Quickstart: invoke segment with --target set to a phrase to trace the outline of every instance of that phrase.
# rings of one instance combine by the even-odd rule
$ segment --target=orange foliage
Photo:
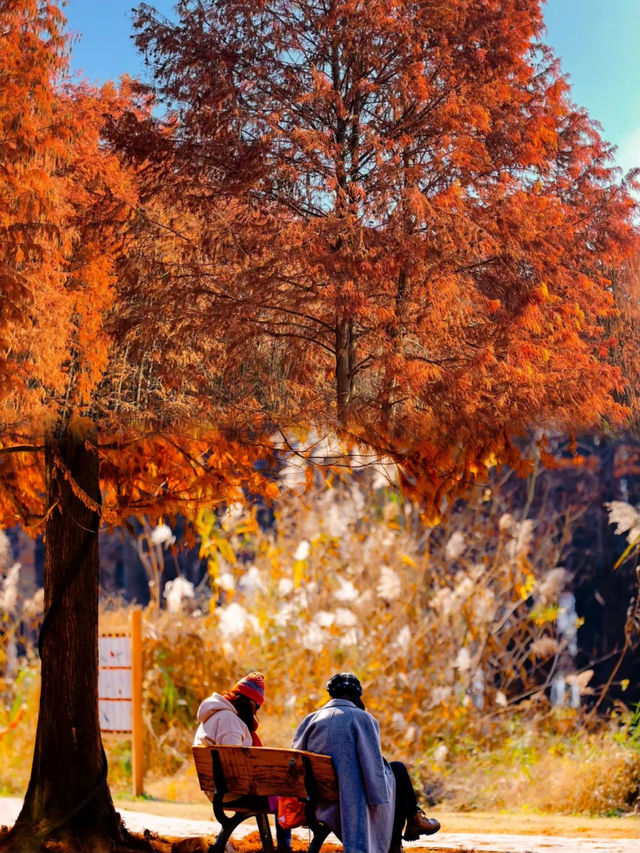
[[[2,24],[2,49],[0,53],[0,132],[3,166],[0,188],[0,284],[2,288],[2,323],[0,329],[0,378],[3,390],[3,426],[20,422],[24,413],[40,403],[42,378],[46,375],[52,388],[60,392],[65,385],[60,365],[65,356],[65,329],[59,325],[59,316],[65,309],[68,296],[64,293],[62,263],[69,246],[68,236],[59,228],[61,218],[68,214],[67,183],[61,171],[69,163],[67,111],[53,94],[50,81],[65,68],[65,42],[60,34],[61,14],[54,8],[45,9],[36,1],[3,4],[0,20]]]
[[[302,0],[258,5],[184,1],[175,25],[141,5],[137,15],[138,41],[155,71],[154,93],[171,107],[174,135],[158,147],[170,166],[154,161],[163,192],[172,184],[202,225],[188,285],[210,303],[210,317],[224,318],[225,362],[232,375],[253,376],[258,404],[279,424],[330,424],[394,457],[407,469],[407,483],[434,504],[494,463],[518,461],[508,438],[536,424],[545,428],[593,427],[602,418],[617,421],[627,414],[613,396],[621,387],[621,374],[607,360],[612,344],[604,326],[616,313],[604,268],[618,268],[632,251],[631,199],[611,165],[611,151],[585,113],[571,103],[566,82],[550,50],[539,43],[543,27],[539,0],[425,3],[342,0],[324,6]],[[154,160],[150,144],[157,137],[147,123],[138,136],[137,151]],[[183,289],[187,282],[178,274],[172,284]]]
[[[607,347],[607,355],[611,362],[619,367],[624,377],[624,388],[620,399],[631,409],[632,427],[637,427],[640,410],[640,401],[638,395],[640,384],[640,362],[637,355],[640,350],[640,267],[638,259],[638,249],[640,245],[638,240],[633,256],[621,268],[613,269],[610,276],[612,294],[616,310],[614,315],[605,326],[609,336],[604,342]]]
[[[144,164],[129,165],[105,140],[108,126],[128,113],[143,121],[150,104],[134,95],[126,79],[118,91],[110,83],[99,89],[68,81],[64,19],[55,6],[27,0],[2,6],[3,51],[0,60],[0,119],[8,165],[0,180],[0,276],[3,288],[3,326],[0,332],[0,375],[4,392],[1,439],[0,517],[9,525],[17,519],[37,533],[50,507],[45,487],[41,452],[48,432],[80,427],[82,418],[98,426],[103,497],[102,520],[113,525],[138,512],[173,513],[238,495],[242,485],[258,492],[262,481],[253,464],[263,451],[227,437],[228,430],[240,435],[248,424],[221,406],[220,344],[206,327],[206,303],[194,290],[187,296],[167,280],[191,263],[182,243],[186,230],[196,234],[199,224],[176,199],[146,200]],[[190,310],[197,311],[201,319],[191,324]],[[174,235],[176,219],[181,221],[182,235]]]

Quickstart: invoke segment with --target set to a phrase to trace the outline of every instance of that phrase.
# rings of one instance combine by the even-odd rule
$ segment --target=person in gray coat
[[[415,793],[405,766],[400,762],[387,762],[382,755],[378,722],[363,708],[361,683],[353,673],[338,673],[326,685],[331,699],[322,708],[306,717],[299,725],[293,739],[294,748],[331,756],[337,775],[339,791],[339,803],[319,803],[316,813],[317,820],[327,824],[342,842],[345,853],[402,853],[402,830],[406,840],[416,840],[421,835],[429,835],[438,831],[440,825],[437,820],[426,817],[418,807]]]

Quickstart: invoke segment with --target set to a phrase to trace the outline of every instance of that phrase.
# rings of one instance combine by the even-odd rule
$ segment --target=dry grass
[[[531,808],[546,812],[557,812],[563,814],[593,813],[604,814],[637,806],[637,794],[639,774],[637,753],[617,744],[601,743],[597,749],[589,742],[585,745],[577,742],[575,752],[560,756],[549,754],[543,755],[532,770],[525,773],[521,772],[506,785],[501,786],[499,798],[505,807],[515,801],[525,802]],[[634,802],[630,801],[635,791]]]
[[[0,795],[10,795],[25,792],[28,783],[35,739],[39,698],[39,667],[34,666],[22,668],[14,681],[9,685],[5,685],[5,696],[11,699],[0,706]]]
[[[470,754],[456,754],[440,777],[446,806],[451,809],[494,811],[519,809],[524,811],[561,814],[610,815],[638,812],[639,804],[640,768],[637,729],[623,725],[618,718],[602,723],[597,731],[588,731],[580,727],[580,718],[576,717],[573,731],[561,734],[548,725],[535,727],[528,721],[515,737],[513,732],[497,747],[484,750],[481,744]]]

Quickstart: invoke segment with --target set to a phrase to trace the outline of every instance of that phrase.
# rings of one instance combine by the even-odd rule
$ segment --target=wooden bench
[[[299,750],[258,747],[224,746],[199,746],[192,749],[200,786],[212,802],[214,815],[223,828],[213,848],[213,853],[222,853],[234,829],[246,819],[255,816],[264,853],[273,853],[274,847],[268,817],[270,811],[268,798],[275,796],[294,796],[306,801],[306,824],[313,834],[307,853],[318,853],[332,829],[316,820],[315,811],[318,800],[334,802],[338,800],[338,785],[331,757]]]

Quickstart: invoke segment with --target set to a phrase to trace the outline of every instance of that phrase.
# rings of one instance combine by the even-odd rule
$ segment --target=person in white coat
[[[401,839],[411,840],[437,832],[441,826],[437,820],[426,817],[418,807],[415,793],[405,765],[400,762],[387,762],[382,755],[378,723],[364,708],[361,683],[353,673],[338,673],[326,685],[331,699],[322,708],[306,717],[297,728],[293,741],[294,748],[332,756],[337,777],[339,790],[339,803],[319,802],[316,814],[318,820],[329,825],[342,842],[345,853],[402,853]]]
[[[197,714],[199,725],[194,738],[194,746],[213,745],[238,745],[243,746],[262,745],[256,731],[258,726],[257,713],[264,701],[264,675],[259,672],[251,672],[234,684],[230,690],[222,694],[215,692],[200,703]]]
[[[257,730],[258,726],[257,713],[264,701],[264,675],[259,672],[252,672],[242,678],[228,691],[221,694],[214,692],[200,704],[197,714],[199,725],[195,734],[193,746],[215,745],[262,746]],[[291,853],[291,829],[283,829],[276,821],[277,853]],[[273,802],[274,810],[277,804]]]

